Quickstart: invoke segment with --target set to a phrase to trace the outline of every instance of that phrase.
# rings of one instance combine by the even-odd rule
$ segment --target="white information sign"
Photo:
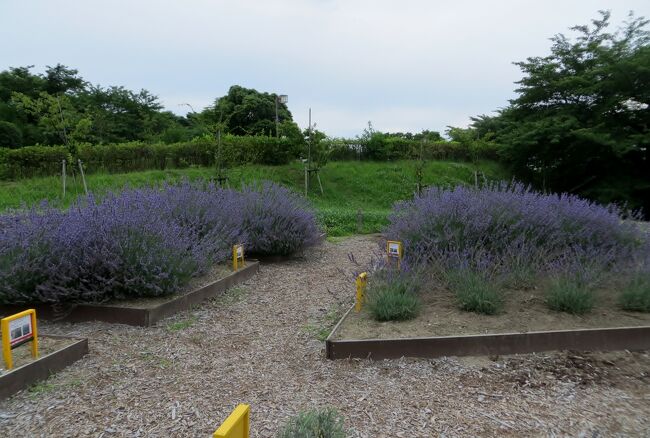
[[[388,247],[388,252],[391,257],[399,257],[400,255],[400,244],[397,242],[389,242]]]
[[[30,315],[26,315],[19,318],[9,321],[9,329],[10,345],[13,346],[33,337],[33,330]]]

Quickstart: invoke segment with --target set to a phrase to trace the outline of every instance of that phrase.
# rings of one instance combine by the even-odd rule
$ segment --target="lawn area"
[[[316,180],[312,180],[309,198],[317,210],[319,218],[330,236],[348,235],[358,232],[358,211],[362,212],[361,232],[370,233],[379,231],[386,222],[387,215],[394,202],[412,197],[416,184],[415,161],[380,162],[352,162],[330,162],[321,172],[324,195],[320,194]],[[59,177],[41,177],[14,181],[0,181],[0,211],[36,205],[44,199],[57,206],[67,207],[76,196],[84,193],[78,177],[76,183],[68,176],[68,194],[65,199],[61,200],[61,181]],[[117,174],[100,173],[87,175],[87,181],[90,192],[100,197],[107,192],[120,190],[124,187],[139,187],[183,180],[209,179],[215,175],[214,168],[188,168],[184,169],[156,170]],[[496,162],[483,161],[478,163],[437,161],[426,162],[423,172],[423,182],[428,185],[449,186],[474,183],[474,170],[482,171],[489,180],[509,179],[510,175]],[[261,180],[271,180],[287,186],[301,193],[304,191],[304,169],[301,163],[296,162],[287,165],[277,166],[248,165],[230,169],[228,173],[230,184],[235,187]]]

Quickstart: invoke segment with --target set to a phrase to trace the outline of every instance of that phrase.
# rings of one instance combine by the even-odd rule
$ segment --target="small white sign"
[[[393,257],[399,257],[400,255],[400,247],[399,243],[395,242],[396,243],[389,243],[388,248],[389,255]]]
[[[243,258],[243,245],[238,245],[236,248],[236,254],[237,258]]]
[[[33,331],[30,314],[25,316],[9,321],[9,329],[10,345],[13,346],[24,341],[33,337]]]

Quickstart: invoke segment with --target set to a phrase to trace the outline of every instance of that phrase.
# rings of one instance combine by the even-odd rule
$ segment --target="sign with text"
[[[38,344],[36,318],[36,314],[34,309],[30,309],[4,318],[0,321],[0,325],[2,336],[2,347],[4,359],[7,369],[13,369],[13,363],[11,350],[27,342],[32,342],[32,357],[38,358]]]
[[[243,244],[235,244],[237,245],[233,245],[233,270],[235,271],[244,266],[244,248]]]
[[[403,245],[401,241],[392,241],[388,240],[386,244],[386,249],[389,260],[393,259],[397,260],[397,265],[398,269],[400,268],[401,260],[403,256]]]

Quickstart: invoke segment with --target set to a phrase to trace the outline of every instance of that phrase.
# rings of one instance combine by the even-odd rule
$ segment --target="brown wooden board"
[[[37,359],[37,360],[16,368],[0,376],[0,399],[4,399],[21,390],[41,380],[47,379],[51,374],[57,372],[80,359],[89,352],[87,339],[70,338],[65,336],[44,335],[40,337],[48,337],[64,339],[77,339],[75,342],[61,349]]]
[[[0,306],[0,315],[7,315],[18,312],[27,308],[36,308],[38,319],[54,319],[67,322],[102,321],[112,323],[118,323],[136,326],[151,326],[160,320],[173,314],[189,309],[207,299],[216,296],[232,286],[247,280],[256,274],[259,269],[259,262],[255,260],[247,260],[246,266],[231,274],[208,285],[183,295],[171,297],[168,301],[147,306],[131,307],[106,304],[80,304],[73,307],[63,316],[55,312],[51,306],[42,305],[32,306]]]
[[[491,334],[390,339],[374,339],[352,340],[335,339],[336,330],[351,311],[349,310],[337,325],[326,341],[326,356],[330,359],[361,358],[379,359],[409,357],[420,357],[429,358],[445,356],[502,355],[559,350],[591,350],[598,351],[621,350],[641,350],[650,349],[650,326],[529,332],[523,333]]]

